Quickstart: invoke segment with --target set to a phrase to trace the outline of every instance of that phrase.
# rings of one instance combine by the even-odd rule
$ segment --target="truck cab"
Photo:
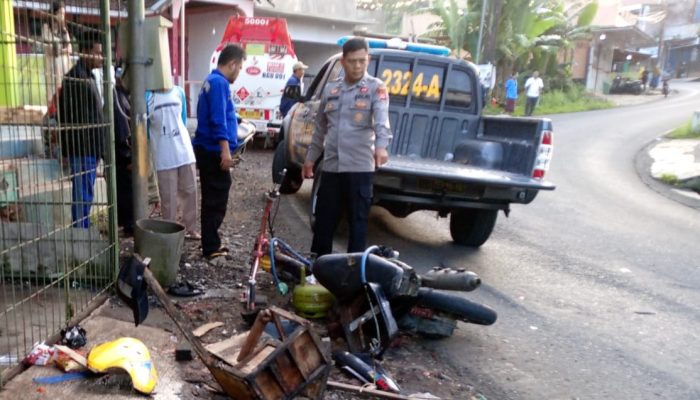
[[[287,28],[286,20],[279,18],[247,17],[233,17],[229,20],[221,41],[213,53],[209,63],[210,70],[215,69],[222,49],[227,45],[233,43],[241,45],[246,52],[247,56],[238,78],[231,86],[231,90],[237,113],[244,119],[254,124],[256,128],[256,136],[265,138],[266,143],[275,143],[282,124],[282,116],[279,110],[280,101],[287,81],[293,72],[293,65],[298,61]]]

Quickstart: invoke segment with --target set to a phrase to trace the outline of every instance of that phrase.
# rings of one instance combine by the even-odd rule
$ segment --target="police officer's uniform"
[[[316,118],[316,123],[311,145],[308,150],[306,160],[315,162],[324,153],[321,181],[316,209],[316,220],[311,251],[319,255],[331,253],[333,237],[340,214],[345,208],[349,224],[349,233],[348,252],[359,252],[365,249],[369,209],[372,201],[372,179],[375,169],[374,152],[375,148],[387,148],[392,138],[388,114],[389,102],[387,90],[384,82],[365,73],[364,77],[356,83],[350,84],[341,78],[327,84],[324,89]]]

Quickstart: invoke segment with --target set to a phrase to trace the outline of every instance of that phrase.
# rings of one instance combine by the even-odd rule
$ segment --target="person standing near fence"
[[[232,154],[238,147],[237,133],[238,128],[234,105],[231,96],[230,85],[237,79],[246,56],[245,52],[240,46],[233,44],[225,47],[220,53],[216,68],[206,77],[199,95],[197,109],[198,122],[193,142],[197,167],[200,172],[201,198],[201,232],[203,257],[210,259],[226,255],[229,251],[222,243],[218,230],[225,218],[232,179],[230,170],[235,164]]]
[[[115,74],[116,81],[113,99],[114,103],[113,112],[114,116],[116,181],[117,193],[117,212],[118,226],[122,227],[124,236],[128,237],[133,236],[134,222],[133,192],[132,177],[132,161],[131,134],[129,122],[130,118],[130,106],[129,93],[121,78],[123,70],[120,67]]]
[[[161,211],[161,218],[177,222],[178,208],[180,209],[182,217],[180,221],[185,226],[187,239],[199,240],[201,237],[195,228],[197,213],[197,201],[195,155],[189,133],[186,127],[187,115],[186,99],[184,91],[181,87],[175,86],[169,89],[146,92],[146,101],[148,112],[148,133],[153,163],[157,172]]]
[[[81,57],[77,64],[65,75],[59,97],[58,106],[60,146],[63,156],[68,158],[71,172],[72,192],[72,203],[71,210],[73,226],[87,228],[91,225],[89,217],[94,195],[94,188],[98,162],[104,154],[104,145],[108,131],[106,127],[102,101],[91,70],[102,66],[102,39],[94,32],[85,32],[79,43]]]
[[[525,113],[525,116],[531,116],[535,109],[538,103],[539,97],[544,86],[542,79],[539,77],[539,73],[536,69],[530,78],[528,78],[525,84],[525,87],[527,98]]]
[[[54,1],[51,6],[51,14],[47,23],[42,24],[42,39],[44,46],[44,66],[45,70],[47,105],[50,105],[52,99],[57,90],[61,87],[63,77],[72,67],[70,56],[72,52],[72,46],[70,34],[67,26],[65,12],[65,3],[62,1]]]

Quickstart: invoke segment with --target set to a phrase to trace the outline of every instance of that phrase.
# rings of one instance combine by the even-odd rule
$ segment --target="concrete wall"
[[[307,71],[307,75],[315,75],[319,70],[328,58],[341,51],[340,47],[334,44],[323,44],[295,41],[293,42],[298,59],[302,61],[310,67]]]
[[[107,249],[108,245],[101,237],[100,233],[95,229],[71,228],[55,231],[56,227],[52,225],[23,222],[9,222],[3,221],[0,231],[0,265],[5,273],[16,275],[20,273],[26,278],[28,274],[52,277],[62,273],[66,267],[71,267],[90,260],[94,254],[98,254]],[[96,265],[104,267],[108,265],[108,251],[92,261]],[[79,271],[84,274],[88,269],[82,267]],[[18,244],[28,242],[22,246]]]

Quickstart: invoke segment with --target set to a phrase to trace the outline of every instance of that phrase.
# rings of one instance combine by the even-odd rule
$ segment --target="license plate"
[[[422,179],[418,179],[417,185],[419,189],[426,191],[441,193],[448,193],[461,194],[465,193],[467,189],[467,185],[463,183],[458,182],[454,182],[434,180]]]
[[[262,114],[260,110],[249,110],[243,109],[239,111],[239,116],[240,114],[241,118],[248,119],[260,119]]]

